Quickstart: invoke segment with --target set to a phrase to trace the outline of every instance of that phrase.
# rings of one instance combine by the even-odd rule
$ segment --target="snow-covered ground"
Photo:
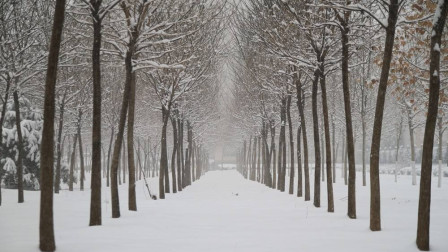
[[[203,251],[254,251],[258,252],[289,251],[345,251],[367,252],[390,251],[418,251],[415,244],[418,198],[418,186],[411,186],[411,176],[401,176],[396,184],[393,175],[381,175],[382,211],[382,232],[369,232],[369,187],[361,187],[361,173],[357,177],[357,220],[351,220],[346,217],[346,201],[347,189],[338,173],[337,182],[334,186],[335,213],[326,213],[326,185],[322,183],[321,209],[313,207],[312,202],[305,202],[300,198],[268,188],[256,182],[246,180],[234,170],[208,172],[198,181],[178,194],[168,194],[166,200],[150,200],[142,182],[137,184],[138,212],[127,212],[127,184],[120,186],[121,219],[112,219],[110,205],[110,188],[103,187],[103,226],[95,227],[88,227],[90,190],[69,192],[65,190],[55,197],[55,230],[57,251],[66,252],[91,252],[188,251],[198,252]],[[38,240],[39,192],[25,192],[25,203],[18,205],[16,190],[3,190],[3,203],[0,209],[0,252],[27,252],[38,251]],[[444,178],[443,188],[438,188],[434,177],[431,211],[431,251],[448,251],[448,179]],[[157,188],[157,179],[150,179],[152,190]]]

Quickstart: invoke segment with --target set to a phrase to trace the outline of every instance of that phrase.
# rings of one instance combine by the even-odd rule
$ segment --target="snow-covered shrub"
[[[24,189],[33,190],[39,190],[39,179],[40,171],[39,167],[40,157],[40,146],[42,130],[43,116],[41,111],[33,106],[30,101],[23,96],[21,96],[19,100],[20,106],[21,128],[23,139],[23,159]],[[18,141],[16,122],[16,114],[13,100],[11,98],[7,104],[6,110],[7,109],[4,121],[2,138],[3,142],[3,148],[0,152],[1,154],[0,161],[3,184],[8,188],[17,188],[17,172],[15,163],[18,158],[17,140]]]

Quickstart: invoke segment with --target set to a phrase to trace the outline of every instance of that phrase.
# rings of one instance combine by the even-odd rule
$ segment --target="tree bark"
[[[101,206],[101,143],[102,139],[101,134],[101,104],[102,100],[101,93],[101,60],[100,55],[102,34],[101,36],[102,20],[99,14],[101,8],[102,0],[90,0],[91,10],[91,14],[93,18],[93,35],[92,58],[92,73],[93,95],[92,127],[92,149],[91,182],[90,220],[89,221],[89,226],[102,225]]]
[[[408,122],[410,138],[411,156],[411,163],[412,181],[412,185],[416,185],[417,183],[416,173],[415,160],[415,149],[414,134],[414,130],[413,121],[411,117],[412,110],[410,109],[412,108],[407,108]]]
[[[168,169],[167,148],[167,125],[169,117],[169,112],[163,105],[162,108],[162,123],[163,121],[161,140],[161,150],[160,161],[159,182],[159,198],[161,199],[165,199],[165,181],[164,177],[166,176],[165,171],[165,169]]]
[[[287,110],[286,108],[288,123],[289,128],[290,156],[290,175],[289,190],[289,194],[293,194],[294,192],[294,178],[295,174],[294,167],[294,137],[290,110],[291,110],[291,103],[292,95],[293,94],[289,93],[287,101]]]
[[[252,165],[250,171],[250,180],[255,181],[256,175],[256,165],[257,147],[257,142],[258,138],[255,136],[254,135],[254,140],[252,156]]]
[[[302,197],[303,195],[303,190],[302,171],[301,150],[301,136],[300,138],[301,130],[301,126],[300,124],[297,130],[297,154],[298,172],[298,177],[297,188],[298,186],[297,195],[298,197]]]
[[[176,184],[177,183],[176,178],[176,155],[178,147],[177,124],[176,120],[173,116],[171,119],[173,135],[173,146],[171,163],[172,179],[172,181],[173,193],[177,193],[177,189]]]
[[[53,24],[49,50],[45,87],[44,115],[42,136],[41,143],[41,151],[40,166],[41,170],[40,179],[41,196],[40,201],[40,213],[39,236],[39,247],[41,251],[53,251],[56,249],[54,237],[53,208],[53,177],[54,155],[54,128],[55,106],[55,87],[57,79],[57,72],[59,55],[65,12],[65,0],[57,0],[55,8]]]
[[[305,201],[309,201],[310,199],[310,189],[309,172],[308,149],[307,136],[305,119],[304,110],[305,103],[305,99],[302,95],[303,90],[302,89],[302,84],[296,68],[294,68],[294,74],[293,76],[295,80],[296,89],[297,97],[297,104],[299,112],[301,128],[302,130],[303,145],[304,155],[304,165],[305,195]]]
[[[398,20],[399,0],[391,0],[389,6],[388,24],[386,30],[386,35],[383,59],[383,62],[378,90],[372,139],[370,161],[370,185],[371,189],[370,212],[370,229],[373,231],[380,231],[381,229],[380,189],[379,170],[379,157],[381,137],[382,127],[383,115],[387,85],[389,75],[390,65],[392,58],[396,21]]]
[[[13,93],[15,112],[16,116],[15,120],[18,140],[17,143],[18,157],[16,167],[17,171],[18,187],[18,203],[22,203],[24,202],[23,181],[23,140],[21,128],[20,107],[18,95],[18,91],[16,89]]]
[[[110,185],[110,162],[112,146],[114,135],[115,128],[113,127],[112,127],[110,139],[107,158],[106,177],[106,186],[109,187]]]
[[[286,151],[286,108],[287,98],[282,96],[281,100],[280,119],[281,117],[280,131],[279,140],[279,144],[278,177],[278,189],[283,192],[285,189],[286,167],[286,156],[287,158]]]
[[[135,179],[135,165],[134,142],[134,134],[135,114],[136,80],[136,76],[135,72],[131,72],[131,79],[129,95],[128,115],[127,136],[127,150],[128,172],[129,177],[128,182],[128,209],[131,211],[137,211],[136,195],[135,188],[136,184]],[[123,178],[126,176],[123,174]]]
[[[395,182],[397,182],[398,170],[398,162],[399,152],[400,142],[402,131],[402,118],[400,118],[399,128],[397,130],[396,148],[395,163],[395,173],[394,171],[395,177]]]
[[[78,134],[75,134],[73,138],[73,148],[71,156],[70,168],[69,177],[69,191],[73,191],[74,176],[74,172],[76,160],[76,150]]]
[[[344,19],[340,18],[341,26],[342,57],[342,80],[343,88],[344,104],[346,127],[346,150],[348,158],[349,179],[348,184],[348,209],[347,214],[349,218],[354,219],[356,218],[356,174],[355,159],[353,130],[351,110],[350,92],[349,75],[349,47],[348,36],[349,32],[348,23],[350,12],[345,12]],[[345,166],[345,157],[344,155],[344,168]],[[344,178],[346,182],[346,174]]]
[[[319,128],[318,122],[317,101],[318,83],[319,79],[319,75],[318,70],[315,70],[313,83],[312,90],[312,105],[313,127],[314,138],[315,160],[315,175],[314,182],[315,180],[314,187],[314,201],[313,203],[315,207],[320,207],[320,163],[321,159],[320,154]]]
[[[438,187],[439,189],[442,185],[442,159],[443,161],[442,152],[442,143],[444,130],[443,127],[443,117],[441,114],[438,118]]]
[[[178,169],[177,175],[178,191],[182,191],[182,173],[183,175],[182,168],[182,159],[181,155],[183,155],[182,144],[183,138],[182,140],[181,124],[181,120],[179,119],[177,119],[177,123],[178,127],[177,128],[178,132],[177,149],[176,162],[177,160],[177,171]]]
[[[118,167],[120,160],[120,156],[124,135],[124,131],[125,127],[128,108],[128,104],[131,86],[132,70],[132,53],[129,51],[127,51],[125,61],[126,73],[126,77],[124,90],[122,104],[120,112],[120,116],[118,128],[118,132],[117,136],[115,140],[114,149],[112,157],[111,172],[111,188],[112,210],[112,218],[119,218],[120,216],[119,200],[118,189]]]
[[[430,84],[428,108],[423,144],[422,164],[421,171],[419,200],[418,217],[417,236],[416,241],[417,247],[421,250],[429,250],[430,214],[431,192],[432,162],[433,152],[434,136],[439,104],[440,80],[440,53],[441,39],[448,12],[448,2],[443,0],[439,0],[433,25],[432,32],[430,52]]]
[[[65,92],[60,105],[59,103],[59,124],[58,128],[57,149],[57,153],[56,172],[55,176],[54,187],[55,193],[59,193],[60,187],[60,180],[61,166],[62,152],[63,154],[62,147],[62,139],[63,123],[64,119],[65,101],[66,94]]]
[[[321,65],[321,75],[320,77],[322,102],[324,122],[325,141],[326,167],[327,192],[328,208],[328,212],[334,212],[333,186],[332,177],[332,164],[331,147],[330,132],[329,121],[327,101],[326,84],[324,72],[323,65]]]
[[[80,109],[79,112],[78,119],[77,132],[79,144],[80,163],[80,190],[83,191],[84,189],[85,171],[84,160],[84,156],[82,146],[81,124],[82,115],[82,111]]]

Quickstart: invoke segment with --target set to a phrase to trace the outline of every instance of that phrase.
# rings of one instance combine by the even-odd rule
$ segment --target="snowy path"
[[[368,230],[368,206],[369,196],[367,187],[358,186],[358,220],[350,220],[345,216],[346,208],[346,188],[340,180],[335,186],[335,214],[326,213],[326,195],[324,191],[322,196],[322,207],[317,209],[312,206],[312,202],[304,202],[303,199],[273,190],[255,182],[245,180],[235,171],[217,171],[208,173],[181,193],[173,195],[169,194],[167,200],[148,200],[141,182],[137,187],[138,201],[138,212],[127,212],[127,184],[120,187],[120,194],[122,219],[110,219],[110,204],[106,205],[109,189],[104,190],[103,227],[88,227],[89,191],[63,192],[55,197],[55,226],[57,251],[67,252],[72,251],[80,252],[149,251],[190,251],[194,252],[207,251],[255,251],[260,252],[289,251],[418,251],[414,244],[416,228],[417,199],[418,187],[412,187],[406,175],[402,177],[399,184],[394,184],[392,176],[382,177],[382,203],[383,231],[374,233]],[[22,205],[15,203],[16,191],[4,190],[4,203],[0,210],[0,252],[27,251],[38,251],[38,192],[26,192],[25,197],[26,203]],[[431,233],[431,250],[436,251],[448,251],[448,240],[446,236],[448,229],[448,185],[446,181],[442,189],[434,188],[433,193]],[[156,179],[152,179],[151,188],[157,188]],[[325,192],[327,187],[322,183]]]

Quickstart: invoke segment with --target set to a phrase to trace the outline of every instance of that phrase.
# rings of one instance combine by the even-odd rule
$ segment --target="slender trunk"
[[[131,75],[131,79],[129,96],[128,113],[127,138],[127,157],[128,177],[129,175],[128,184],[128,209],[131,211],[137,211],[136,194],[135,188],[136,186],[135,176],[136,174],[135,162],[134,139],[135,110],[136,84],[136,73],[132,71]],[[123,178],[126,176],[123,174]]]
[[[64,93],[64,97],[63,97],[60,105],[59,106],[59,121],[58,128],[57,149],[57,157],[56,168],[54,185],[54,189],[55,193],[59,193],[60,187],[60,182],[61,176],[60,178],[61,170],[61,166],[62,152],[63,154],[62,147],[62,135],[64,118],[65,102],[66,93]]]
[[[24,201],[23,184],[23,140],[21,126],[20,110],[20,106],[18,96],[18,92],[16,89],[13,93],[15,112],[16,116],[15,120],[17,133],[17,150],[18,154],[17,157],[18,157],[16,165],[17,172],[18,186],[18,203],[23,203]]]
[[[51,39],[49,49],[45,88],[44,115],[42,136],[41,141],[40,170],[40,187],[41,191],[40,204],[39,244],[40,251],[53,251],[56,249],[54,237],[53,208],[53,177],[54,155],[54,128],[55,106],[55,87],[57,79],[57,74],[59,54],[65,13],[65,0],[60,0],[56,2],[54,16]]]
[[[312,105],[313,127],[314,138],[315,160],[315,175],[314,182],[315,180],[314,187],[314,201],[313,203],[315,207],[320,207],[320,163],[321,159],[320,152],[319,129],[318,121],[317,102],[318,83],[319,79],[319,74],[317,69],[314,74],[314,77],[312,89]]]
[[[333,156],[332,171],[332,175],[333,183],[336,183],[336,168],[337,151],[335,135],[335,124],[332,115],[332,140]]]
[[[442,115],[438,117],[438,187],[440,188],[442,185],[442,146],[443,134],[444,130],[443,129],[443,117]]]
[[[78,122],[77,132],[79,144],[80,163],[80,190],[83,191],[84,189],[85,172],[84,159],[83,151],[82,146],[81,124],[81,121],[82,113],[79,109]]]
[[[297,73],[297,69],[295,67],[293,76],[295,80],[295,81],[297,97],[297,104],[299,112],[301,128],[302,130],[303,145],[304,157],[304,169],[305,191],[305,201],[309,201],[310,199],[310,188],[309,173],[308,150],[307,133],[306,128],[305,117],[304,113],[305,99],[302,95],[303,90],[302,89],[302,84],[300,78]]]
[[[332,177],[332,164],[331,147],[330,132],[329,121],[327,101],[326,86],[323,65],[321,65],[321,81],[320,79],[321,85],[322,103],[323,109],[324,125],[325,139],[325,143],[326,165],[326,173],[327,186],[328,212],[334,212],[333,186]]]
[[[115,128],[113,127],[112,127],[110,139],[107,158],[107,165],[106,169],[107,175],[106,174],[107,187],[109,187],[110,183],[110,164],[111,152],[112,146],[114,135]]]
[[[261,170],[261,166],[260,168],[261,162],[260,163],[261,159],[261,138],[259,135],[258,139],[258,143],[257,158],[257,168],[256,177],[256,181],[260,182],[261,176],[260,172]]]
[[[127,147],[125,141],[124,143],[124,139],[122,145],[123,145],[122,156],[122,165],[121,169],[122,175],[121,180],[122,178],[122,183],[125,184],[126,182],[126,167],[127,163],[126,156],[126,151]]]
[[[268,166],[270,179],[271,180],[270,185],[271,188],[275,188],[275,128],[273,120],[272,122],[271,120],[269,124],[271,136],[271,144],[269,154],[269,168]],[[273,173],[271,177],[270,170],[271,162],[273,167]]]
[[[344,134],[342,132],[342,141],[341,164],[341,178],[344,178],[345,167],[346,163],[346,145],[345,147],[346,142],[346,138]],[[346,180],[347,179],[343,179],[346,181],[344,181],[345,185],[347,185]]]
[[[379,158],[380,146],[382,131],[383,114],[389,74],[390,65],[392,58],[396,23],[398,18],[398,13],[400,5],[398,0],[390,0],[388,22],[386,30],[386,35],[382,67],[380,80],[378,88],[378,92],[376,105],[372,139],[370,161],[370,189],[371,194],[370,207],[370,229],[373,231],[381,231],[380,199],[380,190],[379,167]],[[349,204],[350,210],[354,207]]]
[[[102,100],[101,93],[101,60],[100,56],[101,46],[101,37],[102,20],[100,17],[99,13],[101,9],[101,0],[90,0],[91,8],[91,13],[94,21],[93,24],[93,38],[92,61],[92,72],[93,94],[92,132],[92,153],[91,176],[91,191],[90,214],[89,226],[102,225],[101,206],[101,140],[102,142],[101,133],[101,104]]]
[[[162,106],[162,122],[163,122],[161,138],[161,150],[160,161],[159,182],[159,198],[161,199],[165,199],[165,184],[164,186],[165,181],[164,177],[166,176],[165,171],[165,169],[168,169],[167,148],[167,125],[169,117],[169,111],[164,107],[166,106]]]
[[[402,130],[402,118],[400,118],[399,128],[397,130],[396,148],[395,163],[395,173],[394,171],[395,177],[395,182],[397,182],[398,170],[398,160],[399,152],[400,142]]]
[[[297,130],[297,156],[298,170],[298,174],[297,188],[298,186],[297,195],[298,197],[302,197],[303,193],[303,189],[302,172],[301,150],[301,139],[300,135],[301,131],[301,126],[300,124]]]
[[[191,122],[187,120],[187,131],[188,137],[187,135],[188,141],[188,148],[189,152],[186,158],[187,158],[188,166],[186,166],[186,176],[187,180],[186,181],[186,185],[191,185],[191,160],[193,144],[193,135],[192,128],[190,123]]]
[[[279,142],[279,156],[278,177],[278,189],[283,192],[285,189],[286,166],[287,161],[286,160],[287,155],[286,150],[286,107],[287,99],[286,97],[282,97],[281,102],[280,119],[281,117],[280,131],[280,135],[279,135],[281,143],[281,145]]]
[[[264,182],[266,186],[271,187],[272,187],[272,178],[270,170],[270,160],[271,156],[270,155],[267,137],[268,137],[268,125],[266,121],[265,121],[263,125],[264,129],[263,133],[264,133],[263,137],[264,149],[264,158],[265,156],[264,163]]]
[[[321,132],[320,138],[321,154],[321,181],[324,182],[325,180],[325,149],[324,138],[325,138],[324,134],[324,130],[322,127]],[[323,121],[323,120],[321,117],[320,119]]]
[[[173,193],[177,193],[177,189],[176,184],[177,183],[176,178],[176,155],[178,147],[177,124],[176,119],[172,117],[171,119],[173,135],[173,146],[171,162],[172,180]]]
[[[258,139],[255,135],[254,140],[253,151],[252,156],[252,164],[250,172],[250,180],[255,181],[256,169],[256,164],[257,146],[257,141]]]
[[[74,176],[74,172],[76,160],[76,153],[77,139],[78,135],[76,134],[75,133],[73,140],[73,148],[71,156],[70,170],[69,181],[69,191],[73,191]]]
[[[349,13],[346,13],[346,16],[342,23],[341,33],[342,49],[342,80],[343,88],[344,104],[346,127],[346,137],[345,141],[347,142],[346,146],[346,150],[348,158],[349,179],[348,184],[348,209],[347,214],[349,218],[354,219],[356,218],[356,189],[355,185],[356,181],[355,155],[354,148],[353,130],[351,110],[350,94],[349,73],[349,45],[348,36],[349,32],[348,23],[348,17]],[[344,169],[345,167],[345,155],[344,157]],[[346,182],[346,175],[343,176]]]
[[[181,125],[180,119],[176,119],[177,123],[178,127],[177,126],[178,133],[177,146],[176,144],[177,150],[176,154],[177,168],[178,172],[177,173],[177,181],[178,185],[177,186],[179,191],[182,191],[182,163],[181,158],[182,146],[181,142],[183,141],[182,136],[181,127],[180,123]]]
[[[246,145],[246,140],[244,140],[243,143],[243,153],[240,155],[242,155],[241,164],[241,170],[242,174],[246,179],[246,173],[245,175],[246,167],[246,157],[247,159],[246,150],[247,152]]]
[[[290,151],[290,175],[289,190],[289,194],[293,194],[294,192],[294,175],[295,177],[294,170],[294,134],[292,126],[291,113],[290,114],[291,104],[292,94],[288,94],[287,105],[287,111],[286,109],[288,122],[289,129],[289,133]]]
[[[118,128],[118,132],[117,136],[115,140],[114,149],[112,157],[111,172],[111,188],[112,210],[112,218],[119,218],[120,216],[119,200],[118,189],[118,167],[120,160],[120,156],[124,135],[124,131],[125,127],[128,108],[128,104],[131,86],[132,70],[132,52],[127,51],[125,60],[126,72],[126,78],[123,96],[122,106],[121,106],[119,123]]]
[[[412,181],[412,185],[416,185],[417,184],[417,180],[415,162],[415,149],[414,134],[414,130],[413,121],[411,117],[412,110],[409,107],[407,110],[408,118],[408,122],[410,138],[411,157],[411,161]]]
[[[416,241],[417,247],[421,250],[429,250],[430,213],[431,193],[432,162],[433,152],[434,136],[439,104],[440,80],[440,51],[441,39],[448,12],[448,2],[446,1],[439,0],[436,12],[439,16],[435,15],[432,31],[430,54],[430,84],[428,108],[423,144],[422,165],[421,169],[420,186],[418,217],[417,237]]]

